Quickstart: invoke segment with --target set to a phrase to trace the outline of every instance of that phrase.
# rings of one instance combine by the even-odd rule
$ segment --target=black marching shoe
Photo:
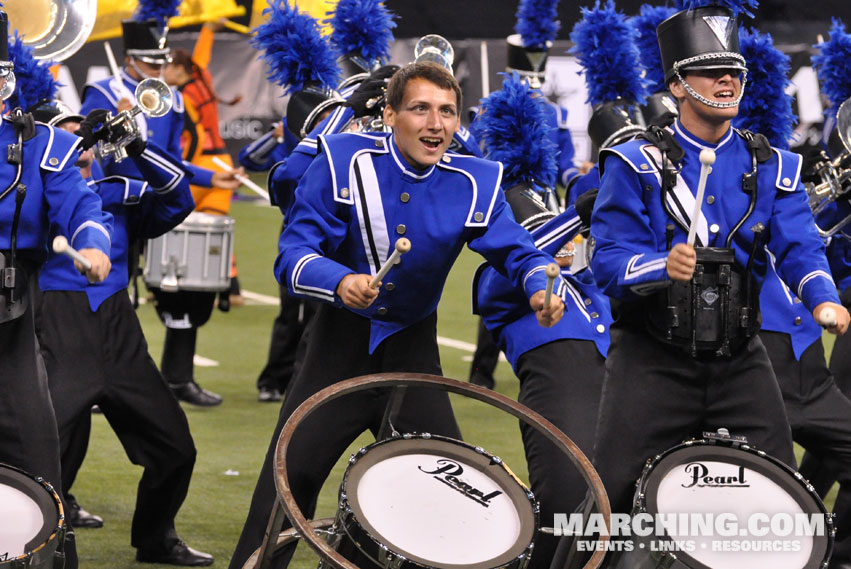
[[[194,549],[186,545],[182,540],[178,540],[169,552],[161,553],[157,553],[147,552],[141,549],[137,550],[136,561],[146,563],[152,563],[183,566],[208,566],[213,564],[214,560],[212,555]]]
[[[223,399],[220,395],[200,387],[194,380],[187,383],[179,385],[170,384],[170,388],[177,399],[197,406],[211,407],[221,404]]]
[[[258,394],[258,402],[277,402],[282,401],[283,397],[282,393],[278,390],[274,388],[269,388],[265,387],[259,389]]]
[[[101,528],[103,525],[103,519],[99,516],[90,513],[82,508],[76,501],[72,498],[67,500],[69,511],[67,517],[69,524],[75,528]]]

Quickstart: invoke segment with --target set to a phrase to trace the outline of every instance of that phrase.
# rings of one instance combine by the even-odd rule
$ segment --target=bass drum
[[[632,551],[622,554],[616,568],[621,569],[749,569],[760,568],[783,569],[813,569],[826,567],[832,548],[834,531],[832,517],[812,487],[796,472],[780,461],[744,444],[736,443],[732,445],[705,440],[695,440],[673,448],[649,461],[639,481],[633,513],[633,530],[636,514],[649,514],[655,521],[655,531],[647,537],[633,537]]]
[[[64,512],[59,497],[50,484],[40,478],[36,478],[17,468],[0,463],[0,568],[53,569],[57,549],[64,541],[65,531]]]
[[[362,567],[373,565],[384,568],[494,569],[499,568],[522,569],[528,562],[537,528],[538,506],[532,494],[499,459],[483,450],[449,438],[425,435],[406,435],[400,438],[382,440],[362,449],[351,458],[340,489],[338,514],[331,532],[330,543],[340,553]]]

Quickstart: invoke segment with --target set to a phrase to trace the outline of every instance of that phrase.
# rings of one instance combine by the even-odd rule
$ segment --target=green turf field
[[[199,453],[189,494],[177,520],[177,532],[191,546],[216,555],[215,567],[226,566],[242,526],[256,478],[278,415],[279,404],[257,403],[255,381],[266,360],[270,329],[278,307],[254,302],[225,313],[217,311],[199,333],[197,354],[219,362],[217,367],[196,367],[196,379],[201,385],[225,396],[223,405],[211,409],[184,406]],[[113,569],[155,566],[135,563],[135,550],[130,545],[130,524],[135,502],[135,491],[142,469],[131,464],[103,416],[95,414],[88,456],[72,490],[84,508],[106,520],[103,529],[79,529],[77,540],[82,569]],[[246,200],[235,201],[231,213],[236,220],[235,241],[241,284],[246,291],[277,297],[277,285],[272,274],[281,217],[277,208],[263,207]],[[469,399],[455,398],[455,409],[466,440],[502,457],[521,478],[526,479],[526,469],[516,420]],[[470,313],[470,278],[480,258],[466,250],[451,274],[439,310],[438,335],[475,344],[476,320]],[[159,362],[164,332],[151,305],[144,305],[138,311],[155,361]],[[467,379],[470,351],[441,346],[444,376]],[[323,491],[317,517],[333,516],[347,451]],[[516,398],[518,385],[507,363],[501,362],[497,369],[497,391]],[[292,567],[302,569],[316,567],[316,557],[309,551],[300,551]],[[352,446],[353,450],[371,441],[365,435]]]

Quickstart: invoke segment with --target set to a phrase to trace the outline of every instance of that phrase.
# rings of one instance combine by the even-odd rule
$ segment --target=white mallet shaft
[[[110,69],[114,79],[117,84],[117,88],[120,89],[122,97],[127,97],[132,102],[133,98],[124,84],[113,52],[111,46],[108,42],[104,42],[104,47]]]
[[[550,307],[555,280],[559,276],[560,272],[559,266],[553,262],[547,265],[545,272],[547,277],[547,282],[545,291],[544,308],[547,309]]]
[[[244,185],[271,203],[270,196],[268,192],[260,187],[249,178],[241,175],[235,175],[236,179],[240,181]],[[215,155],[212,159],[214,163],[226,171],[230,172],[234,169]]]
[[[379,283],[392,267],[399,259],[403,253],[410,251],[411,245],[410,241],[406,238],[401,238],[396,241],[394,250],[390,256],[380,268],[378,272],[370,282],[370,288],[377,288]]]
[[[826,307],[820,312],[819,317],[819,323],[822,327],[827,328],[835,327],[837,323],[835,309],[830,307]]]
[[[55,237],[53,244],[53,249],[56,253],[68,255],[70,257],[81,264],[85,270],[91,270],[91,262],[83,256],[76,250],[68,244],[66,237],[60,235]]]
[[[704,148],[700,153],[699,158],[701,163],[701,167],[696,198],[687,240],[688,246],[693,246],[698,222],[701,210],[705,189],[707,179],[716,158],[714,150]]]

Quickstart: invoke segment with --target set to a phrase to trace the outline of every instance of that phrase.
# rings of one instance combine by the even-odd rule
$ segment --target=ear
[[[682,83],[679,79],[675,79],[670,82],[668,86],[669,90],[675,99],[679,101],[686,97],[686,91]]]
[[[396,113],[390,105],[386,105],[384,109],[383,116],[384,124],[391,127],[395,126],[395,119]]]

